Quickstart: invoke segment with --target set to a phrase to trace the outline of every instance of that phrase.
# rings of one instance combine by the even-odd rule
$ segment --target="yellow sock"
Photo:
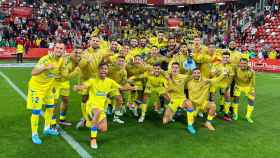
[[[238,109],[239,105],[236,103],[234,103],[233,106],[233,113],[236,115],[238,115]]]
[[[57,121],[56,123],[57,119],[56,121],[56,116],[54,114],[52,117],[51,123],[52,127],[54,125],[56,125]]]
[[[142,111],[141,116],[144,117],[145,117],[145,114],[147,110],[147,104],[142,104],[141,107],[141,113]]]
[[[54,108],[46,108],[45,113],[45,129],[50,128],[52,120],[53,112]]]
[[[194,113],[192,109],[189,110],[188,108],[187,113],[187,121],[188,125],[192,125],[194,121]]]
[[[64,120],[66,119],[65,114],[65,112],[60,112],[60,115],[59,120],[65,121]]]
[[[247,106],[247,110],[246,117],[250,118],[254,109],[254,106],[248,105]]]
[[[225,114],[228,114],[229,112],[230,106],[230,102],[225,102],[224,106],[224,110]]]
[[[206,120],[211,122],[213,119],[215,117],[208,114],[207,118],[208,119]]]
[[[31,116],[31,125],[32,135],[39,133],[38,132],[39,117],[39,115],[33,114]]]
[[[91,138],[92,138],[96,139],[97,135],[97,127],[95,126],[94,125],[91,129]]]
[[[85,103],[81,103],[81,110],[83,118],[87,121],[90,120],[86,112],[86,104]]]

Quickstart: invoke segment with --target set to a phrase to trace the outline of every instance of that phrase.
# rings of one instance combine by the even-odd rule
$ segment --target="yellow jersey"
[[[167,82],[166,78],[162,75],[156,76],[150,73],[151,72],[146,72],[144,75],[146,80],[145,93],[154,93],[154,92],[158,94],[163,94],[165,92],[165,88],[167,84]]]
[[[128,78],[131,79],[140,78],[140,76],[144,74],[147,71],[152,69],[153,68],[149,65],[145,64],[141,65],[143,64],[128,64],[127,66],[127,70]],[[137,90],[143,90],[143,82],[145,81],[141,80],[136,80],[135,82],[134,80],[132,84],[136,87]]]
[[[70,58],[71,57],[65,56],[67,57],[62,57],[64,61],[64,63],[62,67],[61,66],[61,70],[60,74],[61,73],[60,77],[55,79],[55,82],[63,82],[68,81],[74,76],[69,75],[75,70],[75,68]]]
[[[97,77],[98,71],[98,67],[100,63],[101,63],[105,56],[107,56],[111,53],[105,50],[107,49],[103,49],[99,48],[99,49],[88,48],[82,53],[80,63],[79,61],[79,66],[81,73],[81,79],[84,80],[88,80],[88,79],[93,77]]]
[[[211,85],[215,84],[225,77],[221,74],[221,75],[215,78],[209,79],[200,78],[199,80],[192,79],[188,82],[187,86],[189,97],[189,98],[191,101],[193,103],[197,105],[201,105],[208,101],[209,93],[209,89]]]
[[[212,69],[216,69],[213,71],[218,72],[217,74],[219,75],[224,72],[228,73],[227,74],[227,76],[225,77],[218,83],[219,87],[225,88],[229,87],[232,82],[233,78],[235,74],[234,68],[233,68],[232,64],[225,64],[219,63],[221,64],[214,65],[216,66]]]
[[[65,64],[63,58],[57,58],[50,54],[49,55],[43,56],[38,62],[35,66],[35,68],[46,67],[50,64],[54,65],[54,68],[49,70],[47,70],[38,75],[32,76],[29,82],[29,86],[31,89],[45,91],[49,90],[53,85],[55,78],[60,78],[61,67]]]
[[[188,56],[184,54],[180,53],[175,55],[174,55],[170,61],[168,66],[168,70],[169,72],[171,71],[172,63],[176,62],[179,63],[180,73],[180,74],[184,74],[188,72],[184,69],[183,63],[188,59]]]
[[[271,51],[270,53],[269,51],[268,57],[269,55],[269,59],[276,59],[277,55],[277,52],[275,51]]]
[[[104,110],[105,106],[106,106],[106,102],[108,94],[115,91],[119,91],[120,85],[113,80],[109,78],[101,79],[99,77],[97,78],[92,78],[83,83],[87,88],[88,86],[89,94],[89,99],[88,104],[93,107],[96,108],[100,108],[98,109]]]
[[[108,78],[110,78],[117,82],[117,83],[121,85],[125,85],[127,82],[127,72],[124,66],[123,68],[115,64],[110,64],[109,67]]]
[[[255,86],[255,72],[249,68],[246,70],[242,70],[238,67],[236,70],[236,74],[234,78],[235,82],[237,86],[245,87],[249,87],[254,88]]]
[[[16,47],[16,53],[19,54],[23,54],[25,50],[24,46],[22,45],[24,44],[18,44]]]
[[[178,74],[177,75],[170,77],[169,76],[167,82],[166,87],[166,91],[170,96],[171,98],[178,99],[182,99],[186,98],[185,96],[184,89],[185,91],[185,86],[189,80],[189,76],[188,75]]]
[[[144,61],[148,64],[153,65],[158,63],[161,64],[163,62],[168,62],[169,60],[170,59],[160,54],[157,56],[150,56]]]
[[[150,40],[150,44],[153,46],[157,46],[157,48],[162,49],[162,48],[166,48],[168,44],[168,40],[166,39],[164,39],[161,41],[158,40],[158,37],[151,37]]]
[[[230,62],[234,67],[234,68],[239,65],[241,57],[241,53],[239,51],[235,50],[233,51],[229,51],[230,53]]]
[[[220,61],[219,55],[218,57],[215,52],[212,56],[206,53],[204,53],[199,56],[202,56],[198,58],[200,58],[200,66],[199,66],[201,73],[202,78],[208,78],[208,79],[213,77],[213,70],[214,66],[218,64]]]

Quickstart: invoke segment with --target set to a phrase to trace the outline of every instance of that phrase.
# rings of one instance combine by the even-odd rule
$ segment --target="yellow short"
[[[99,109],[100,113],[99,115],[98,122],[100,122],[106,118],[105,108],[106,108],[105,106],[103,107],[99,105],[100,106],[94,106],[91,101],[88,101],[86,104],[86,113],[89,114],[93,114],[94,117],[93,109]]]
[[[67,82],[56,82],[54,86],[54,90],[55,94],[54,92],[55,96],[55,99],[59,99],[60,96],[64,96],[68,97],[70,93],[70,81],[65,81]]]
[[[30,88],[28,89],[27,104],[27,109],[37,110],[41,110],[43,105],[47,104],[48,105],[53,105],[54,103],[54,95],[51,89],[46,91],[39,90],[35,90]]]
[[[180,106],[182,109],[183,105],[183,104],[186,99],[184,98],[177,99],[171,98],[170,103],[169,101],[168,107],[175,113]]]
[[[251,87],[244,87],[235,85],[234,90],[234,96],[239,97],[240,97],[241,93],[243,92],[248,99],[253,100],[255,100],[255,90]]]
[[[196,111],[201,112],[206,112],[207,109],[211,106],[215,106],[215,103],[213,102],[211,102],[207,100],[208,101],[205,101],[201,104],[199,104],[193,103],[196,109]]]

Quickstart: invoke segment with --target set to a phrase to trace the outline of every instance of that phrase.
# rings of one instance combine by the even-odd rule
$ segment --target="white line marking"
[[[92,157],[78,142],[74,140],[74,138],[70,136],[67,132],[61,129],[61,135],[68,144],[83,158],[92,158]],[[15,91],[25,100],[27,99],[27,96],[12,82],[5,74],[0,71],[0,76],[2,76]]]
[[[12,68],[16,67],[27,68],[34,67],[36,63],[7,63],[5,64],[0,64],[0,67],[7,68]]]

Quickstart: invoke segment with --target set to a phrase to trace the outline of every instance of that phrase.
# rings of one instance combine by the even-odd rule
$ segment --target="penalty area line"
[[[61,131],[61,135],[66,142],[78,153],[80,157],[85,158],[92,158],[92,157],[78,142],[65,131],[62,128]],[[27,99],[27,96],[12,82],[4,73],[0,71],[0,76],[4,79],[5,79],[8,84],[25,100]]]

